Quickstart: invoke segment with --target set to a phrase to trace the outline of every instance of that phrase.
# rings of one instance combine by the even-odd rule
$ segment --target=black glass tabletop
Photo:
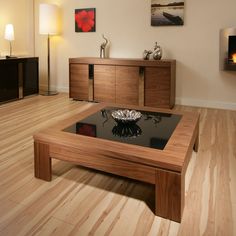
[[[140,119],[136,122],[123,123],[113,119],[112,112],[118,110],[118,108],[113,108],[109,107],[104,109],[89,116],[84,119],[79,121],[63,130],[63,131],[93,137],[114,141],[137,145],[142,146],[163,150],[171,136],[181,118],[181,115],[165,113],[150,112],[144,111],[139,111],[142,115]]]

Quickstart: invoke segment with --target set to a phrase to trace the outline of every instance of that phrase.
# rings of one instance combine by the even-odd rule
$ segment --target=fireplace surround
[[[220,66],[222,70],[231,71],[236,71],[236,28],[229,28],[225,29],[222,29],[220,32]]]
[[[235,63],[236,65],[236,35],[230,35],[228,38],[228,63]]]

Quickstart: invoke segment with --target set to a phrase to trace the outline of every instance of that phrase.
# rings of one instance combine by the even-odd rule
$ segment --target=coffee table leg
[[[34,157],[35,173],[35,177],[38,178],[48,181],[51,181],[51,159],[49,155],[49,145],[35,141],[34,144]]]
[[[168,171],[161,169],[157,169],[156,174],[155,195],[155,211],[156,215],[178,222],[182,221],[181,220],[182,211],[182,207],[184,200],[184,188],[181,184],[181,174],[179,173]],[[180,198],[182,197],[183,199]]]
[[[193,148],[196,153],[198,151],[199,141],[199,130],[198,133],[197,133],[195,141],[194,146]]]
[[[196,128],[196,136],[193,149],[196,153],[198,151],[199,141],[199,120]]]

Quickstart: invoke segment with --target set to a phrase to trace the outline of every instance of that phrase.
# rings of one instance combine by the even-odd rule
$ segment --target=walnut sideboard
[[[172,108],[175,104],[175,77],[176,60],[153,60],[131,59],[119,59],[111,58],[107,59],[87,57],[82,57],[78,58],[69,58],[69,96],[74,99],[81,100],[101,102],[110,102],[120,104],[134,105],[164,108]]]

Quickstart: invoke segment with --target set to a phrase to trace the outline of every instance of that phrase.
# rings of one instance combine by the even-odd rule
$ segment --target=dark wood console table
[[[79,58],[69,58],[69,73],[70,77],[69,84],[70,98],[82,100],[101,102],[110,102],[120,104],[147,106],[162,108],[172,108],[175,103],[175,74],[176,60],[154,60],[132,59],[118,59],[112,58],[106,59],[87,57],[83,57]]]
[[[39,89],[38,82],[38,57],[26,57],[24,58],[11,58],[9,59],[1,58],[0,61],[0,103],[8,101],[13,100],[19,99],[32,94],[37,94]]]

